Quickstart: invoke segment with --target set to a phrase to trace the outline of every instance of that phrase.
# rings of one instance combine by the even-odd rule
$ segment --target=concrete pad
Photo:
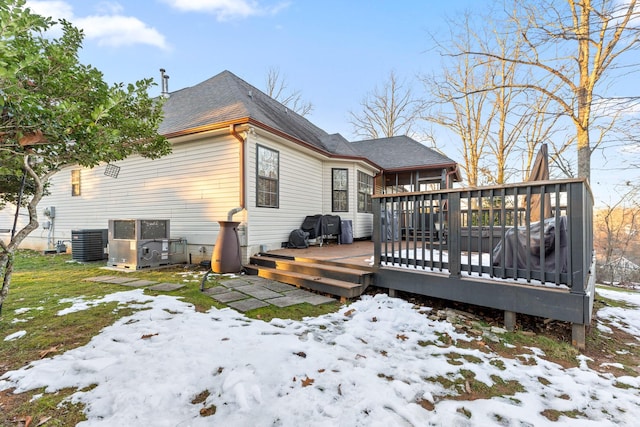
[[[288,292],[293,291],[297,289],[295,286],[280,282],[264,279],[268,282],[263,285],[266,288],[276,292]]]
[[[248,295],[239,292],[233,291],[228,291],[230,292],[215,295],[211,296],[216,300],[223,303],[226,303],[239,300],[248,298]]]
[[[117,277],[115,276],[96,276],[98,277],[93,277],[84,279],[85,281],[96,282],[103,282],[106,280],[114,279]]]
[[[250,285],[246,286],[240,287],[235,288],[235,291],[241,292],[251,296],[258,299],[265,299],[276,298],[282,296],[282,294],[275,292],[264,287],[259,285]]]
[[[258,308],[264,307],[269,305],[269,303],[253,298],[249,298],[243,300],[235,301],[228,303],[228,307],[229,306],[241,312],[246,312]]]
[[[120,284],[124,286],[135,287],[142,287],[157,283],[158,282],[146,280],[136,280],[134,279],[133,281],[128,281]]]
[[[276,306],[281,308],[299,304],[304,303],[304,302],[301,298],[288,296],[284,296],[282,297],[265,300],[265,302]]]
[[[213,287],[204,289],[203,292],[204,293],[211,296],[229,292],[229,289],[223,286],[215,286]]]
[[[314,294],[310,295],[301,299],[305,302],[315,306],[331,302],[335,302],[336,300],[332,298],[320,295]]]
[[[133,277],[128,278],[120,277],[111,277],[111,278],[100,281],[104,283],[118,284],[122,284],[128,282],[132,282],[138,280],[137,278]]]
[[[251,282],[246,280],[243,278],[236,278],[232,279],[220,281],[218,283],[228,288],[234,288],[246,286],[253,284]]]
[[[149,287],[148,289],[156,291],[171,291],[179,289],[184,287],[185,285],[181,284],[171,283],[160,283]]]
[[[252,284],[265,286],[270,283],[272,283],[275,281],[256,275],[247,275],[243,277],[246,281]]]
[[[307,297],[311,295],[318,295],[303,289],[296,289],[294,290],[285,294],[288,296],[300,298],[304,298]]]

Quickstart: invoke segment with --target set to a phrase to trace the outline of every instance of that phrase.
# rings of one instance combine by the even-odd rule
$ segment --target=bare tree
[[[486,151],[487,142],[489,138],[487,122],[492,119],[492,115],[487,116],[485,112],[488,102],[489,93],[485,92],[478,92],[471,96],[463,95],[469,92],[474,92],[474,88],[486,84],[485,80],[490,78],[489,74],[478,74],[474,65],[469,62],[470,58],[466,58],[444,69],[442,76],[425,78],[424,82],[431,95],[430,111],[423,117],[428,121],[446,128],[460,138],[462,144],[461,153],[463,160],[461,167],[466,177],[466,181],[469,186],[476,186],[480,184],[480,162]]]
[[[362,111],[358,113],[350,112],[351,121],[355,134],[367,138],[391,137],[398,135],[414,136],[415,128],[424,108],[424,101],[414,97],[411,87],[404,80],[400,80],[394,71],[390,71],[387,82],[381,87],[377,87],[363,98],[361,102]]]
[[[271,67],[268,71],[267,75],[266,88],[265,93],[301,116],[306,116],[312,112],[314,107],[312,103],[302,99],[301,93],[299,90],[289,91],[286,76],[280,74],[279,68],[275,67]]]
[[[560,172],[568,177],[572,177],[574,175],[567,171],[570,163],[565,154],[571,146],[573,139],[558,135],[562,129],[557,127],[557,123],[561,116],[558,112],[553,110],[551,104],[553,104],[549,98],[539,93],[527,94],[527,100],[531,95],[533,98],[530,102],[530,107],[525,113],[531,116],[528,124],[522,134],[524,143],[518,145],[517,150],[521,150],[521,155],[523,176],[523,180],[527,180],[531,172],[534,159],[542,143],[547,142],[550,147],[549,154],[549,161],[550,167],[560,170]]]
[[[626,280],[624,269],[620,268],[625,258],[633,258],[637,260],[640,255],[638,252],[639,248],[638,236],[640,235],[640,205],[637,200],[638,189],[627,185],[627,190],[616,203],[609,204],[596,212],[594,224],[594,245],[599,258],[600,269],[611,282]]]
[[[525,158],[533,158],[536,149],[548,132],[546,125],[552,126],[553,121],[543,120],[549,114],[546,104],[531,100],[524,89],[511,87],[520,71],[516,63],[493,58],[473,57],[469,55],[458,55],[457,52],[470,50],[476,45],[485,48],[495,45],[503,54],[516,56],[524,41],[515,37],[508,37],[496,30],[491,24],[487,26],[488,18],[482,18],[482,23],[479,27],[469,15],[464,15],[464,22],[450,22],[452,31],[451,40],[446,46],[437,41],[443,56],[448,61],[441,76],[423,80],[431,95],[431,109],[424,119],[447,128],[462,140],[463,167],[469,185],[474,186],[486,182],[503,184],[511,176],[521,171],[512,160],[515,151],[523,151]],[[493,86],[497,87],[490,91],[484,88]]]
[[[565,116],[570,119],[575,129],[575,142],[577,146],[578,176],[590,178],[590,156],[603,138],[592,141],[590,134],[594,117],[592,109],[599,85],[615,69],[617,62],[623,59],[622,55],[640,46],[640,32],[637,26],[640,16],[635,0],[566,0],[562,2],[555,0],[514,0],[502,30],[522,37],[527,47],[519,51],[517,56],[507,55],[502,51],[495,49],[462,50],[462,54],[476,58],[509,62],[530,70],[530,76],[536,76],[536,80],[508,83],[509,87],[540,92],[554,101]],[[493,90],[506,84],[499,82],[484,89]],[[548,86],[560,88],[551,92]]]

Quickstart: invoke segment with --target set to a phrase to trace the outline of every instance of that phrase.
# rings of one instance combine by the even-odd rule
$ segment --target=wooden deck
[[[270,251],[269,254],[299,258],[305,258],[317,260],[333,262],[337,264],[352,265],[363,267],[373,267],[374,243],[370,240],[363,240],[361,241],[355,241],[351,244],[337,244],[333,241],[326,242],[322,246],[316,245],[312,245],[307,248],[301,249],[282,249]]]
[[[446,189],[438,191],[374,195],[373,241],[358,241],[348,245],[339,245],[335,242],[303,249],[281,249],[251,258],[252,273],[338,296],[342,299],[357,297],[370,284],[389,289],[389,295],[402,291],[504,310],[506,328],[514,328],[517,313],[533,315],[572,323],[574,346],[585,347],[585,329],[591,322],[595,290],[592,217],[593,199],[587,181],[580,179],[571,179],[464,189]],[[541,199],[539,218],[548,218],[543,221],[535,220],[531,200],[537,196]],[[551,217],[542,215],[545,205],[551,208]],[[505,247],[496,253],[494,249],[499,242]]]

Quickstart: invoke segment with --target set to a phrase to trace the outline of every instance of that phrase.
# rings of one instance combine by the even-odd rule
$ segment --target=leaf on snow
[[[154,333],[152,334],[148,334],[142,335],[141,339],[148,339],[154,336],[157,336],[158,334],[159,333]]]
[[[57,353],[59,350],[58,346],[54,346],[44,350],[40,351],[39,355],[41,359],[46,357],[47,356],[52,353]]]
[[[404,341],[408,339],[408,337],[404,334],[398,334],[397,333],[396,338],[402,341]]]
[[[304,387],[311,386],[314,382],[315,380],[306,376],[306,378],[302,380],[302,386]]]

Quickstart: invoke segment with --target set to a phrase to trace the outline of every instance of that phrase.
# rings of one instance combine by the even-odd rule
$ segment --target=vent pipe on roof
[[[169,97],[168,87],[168,83],[169,75],[165,74],[166,69],[162,68],[160,69],[161,77],[161,96],[165,98]]]

